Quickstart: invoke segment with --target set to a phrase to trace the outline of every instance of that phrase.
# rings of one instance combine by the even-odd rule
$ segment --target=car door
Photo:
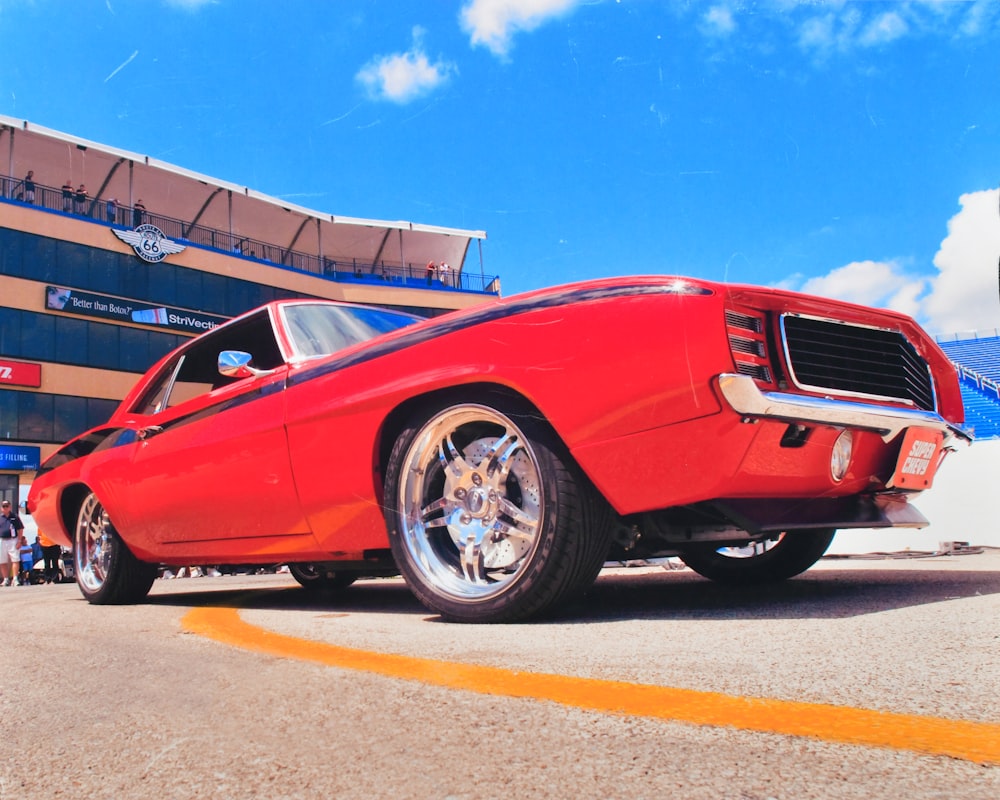
[[[292,476],[284,424],[286,365],[277,355],[265,359],[263,374],[225,381],[217,372],[218,354],[235,342],[231,329],[224,336],[202,336],[197,346],[169,361],[148,395],[139,402],[129,424],[137,433],[123,512],[129,535],[163,554],[228,553],[237,558],[296,549],[302,537],[311,537],[299,506]]]

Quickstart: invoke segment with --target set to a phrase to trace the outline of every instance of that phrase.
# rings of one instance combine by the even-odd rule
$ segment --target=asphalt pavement
[[[146,604],[100,608],[85,603],[74,584],[0,588],[0,661],[8,677],[0,686],[0,736],[10,754],[0,766],[0,798],[474,798],[733,798],[737,800],[824,798],[998,798],[1000,785],[1000,551],[905,559],[825,560],[800,578],[766,589],[736,591],[706,581],[674,564],[606,570],[588,595],[551,619],[520,625],[476,626],[443,623],[416,602],[399,579],[363,580],[339,596],[309,597],[286,574],[158,580]]]

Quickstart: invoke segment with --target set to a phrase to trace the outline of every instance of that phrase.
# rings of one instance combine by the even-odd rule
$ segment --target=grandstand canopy
[[[6,174],[18,179],[32,169],[36,184],[58,189],[68,180],[75,186],[84,183],[92,200],[116,199],[121,206],[133,206],[139,199],[151,213],[261,241],[322,258],[423,267],[428,261],[447,262],[456,272],[473,265],[478,273],[482,268],[479,242],[487,237],[484,231],[462,230],[402,221],[369,220],[321,213],[274,198],[245,187],[201,175],[151,157],[102,145],[0,114],[0,165],[6,161]],[[471,245],[475,245],[472,264],[465,264]]]

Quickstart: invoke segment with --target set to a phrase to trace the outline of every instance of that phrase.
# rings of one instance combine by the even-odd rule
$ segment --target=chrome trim
[[[778,392],[762,392],[751,377],[723,372],[716,379],[721,395],[736,413],[751,419],[772,419],[790,422],[822,424],[840,427],[875,431],[887,442],[909,427],[925,427],[942,432],[947,440],[954,438],[971,441],[971,435],[933,412],[916,409],[888,407],[830,398],[796,395]]]
[[[789,317],[794,317],[850,327],[897,334],[913,348],[913,343],[902,331],[889,327],[858,323],[851,323],[840,320],[814,315],[791,312],[786,312],[779,315],[779,331],[782,351],[790,380],[796,387],[806,391],[819,392],[838,396],[903,403],[916,408],[916,403],[903,397],[865,393],[807,384],[798,379],[789,349],[785,320]],[[924,359],[924,365],[928,375],[932,397],[936,410],[937,406],[937,398],[935,376]]]

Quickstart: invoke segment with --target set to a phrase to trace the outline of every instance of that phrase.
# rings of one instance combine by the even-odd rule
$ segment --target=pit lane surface
[[[12,753],[0,769],[0,798],[41,790],[44,797],[504,797],[628,797],[797,798],[818,797],[994,798],[1000,796],[1000,552],[902,561],[825,561],[798,580],[752,593],[724,589],[686,572],[654,568],[607,571],[586,598],[555,619],[527,625],[463,626],[441,623],[415,602],[398,580],[363,581],[338,599],[310,600],[287,575],[158,581],[146,605],[92,608],[72,585],[0,588],[2,662],[7,679],[0,685],[0,734]]]

